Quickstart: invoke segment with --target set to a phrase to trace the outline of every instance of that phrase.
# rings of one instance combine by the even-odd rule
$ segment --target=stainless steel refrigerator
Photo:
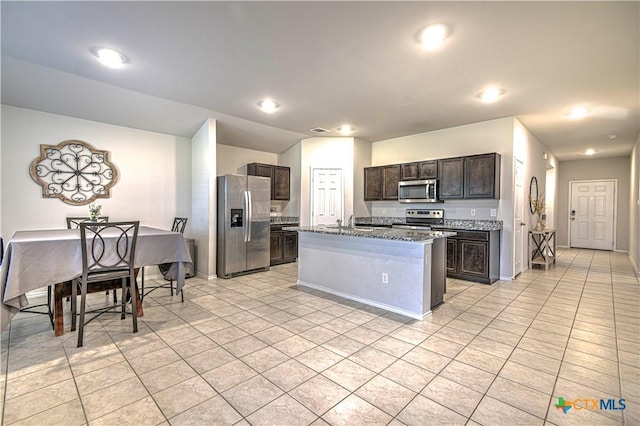
[[[270,178],[263,177],[234,175],[217,176],[217,276],[224,278],[269,269],[270,257]]]

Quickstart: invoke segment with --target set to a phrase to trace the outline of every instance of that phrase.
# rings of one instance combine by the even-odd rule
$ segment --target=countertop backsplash
[[[285,216],[273,216],[269,219],[271,219],[271,224],[274,225],[298,225],[299,223],[299,217]]]
[[[471,230],[484,230],[488,231],[499,230],[503,228],[503,220],[480,220],[458,219],[444,219],[444,224],[440,225],[432,225],[432,229],[448,229]],[[374,225],[383,226],[389,226],[395,224],[405,224],[405,217],[355,217],[355,224],[361,226],[370,226]]]

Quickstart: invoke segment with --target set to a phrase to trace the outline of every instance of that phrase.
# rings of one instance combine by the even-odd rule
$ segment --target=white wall
[[[139,219],[143,225],[170,229],[174,216],[189,216],[191,212],[190,144],[187,138],[162,134],[2,105],[1,110],[2,125],[1,134],[1,168],[2,192],[0,232],[5,240],[9,239],[16,230],[52,228],[66,228],[66,216],[88,216],[88,206],[71,206],[56,198],[43,198],[41,187],[32,180],[29,174],[29,166],[32,160],[39,156],[41,144],[54,145],[66,140],[75,139],[89,143],[96,148],[109,151],[111,160],[119,169],[119,180],[112,189],[110,198],[99,198],[97,203],[103,205],[102,214],[113,220],[124,220]],[[191,229],[188,223],[186,233],[190,235]]]
[[[225,145],[221,144],[217,144],[216,148],[217,152],[216,162],[217,166],[217,175],[220,176],[227,174],[233,174],[246,175],[247,170],[246,165],[250,163],[260,163],[278,165],[278,154],[271,153]]]
[[[617,228],[614,232],[616,237],[616,250],[629,251],[629,220],[630,208],[629,204],[630,188],[630,178],[631,174],[629,157],[609,158],[567,161],[559,163],[558,184],[557,227],[557,245],[568,246],[570,197],[570,181],[606,179],[617,179]]]
[[[636,274],[640,275],[640,133],[631,154],[630,169],[630,194],[629,217],[629,250],[630,258],[635,268]]]
[[[372,143],[358,139],[354,139],[354,169],[353,192],[353,213],[354,217],[371,216],[372,214],[370,207],[371,203],[364,202],[364,168],[371,166]]]
[[[216,197],[216,119],[207,119],[193,137],[191,141],[192,159],[191,165],[192,181],[192,228],[196,242],[197,260],[197,272],[199,276],[210,279],[216,277],[216,208],[217,204]]]
[[[298,143],[278,156],[279,160],[279,165],[290,167],[290,202],[279,202],[284,204],[279,212],[283,216],[296,217],[300,217],[301,183],[302,144]]]
[[[340,138],[332,137],[316,137],[301,140],[301,166],[300,171],[301,175],[300,200],[300,225],[305,226],[310,225],[310,207],[311,173],[312,168],[341,168],[343,172],[343,179],[344,183],[343,192],[344,201],[343,220],[353,214],[354,160],[354,139],[349,137]]]

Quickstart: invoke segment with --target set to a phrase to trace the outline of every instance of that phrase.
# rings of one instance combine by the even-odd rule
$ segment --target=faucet
[[[353,228],[353,215],[351,215],[348,221],[348,228]]]

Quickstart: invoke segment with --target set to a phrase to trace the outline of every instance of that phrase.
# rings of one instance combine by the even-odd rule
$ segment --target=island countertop
[[[456,232],[440,231],[421,231],[397,229],[369,227],[362,227],[358,226],[351,228],[346,227],[328,226],[318,225],[320,226],[305,226],[289,227],[283,228],[283,230],[345,236],[367,238],[373,238],[400,241],[417,242],[423,242],[450,236],[456,236]]]

